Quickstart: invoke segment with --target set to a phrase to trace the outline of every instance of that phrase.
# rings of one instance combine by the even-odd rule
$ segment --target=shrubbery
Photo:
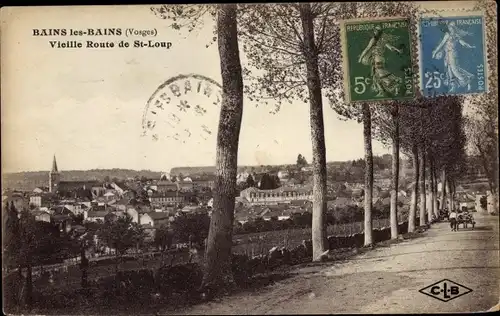
[[[297,228],[307,228],[312,226],[312,213],[308,212],[302,213],[294,213],[289,219],[279,221],[277,217],[272,218],[267,221],[260,217],[249,221],[242,224],[236,221],[233,232],[236,235],[241,234],[258,233],[271,231],[282,230]],[[346,206],[346,207],[331,209],[327,212],[327,225],[346,224],[358,222],[362,222],[364,219],[364,212],[363,208],[355,206]],[[373,208],[372,213],[373,219],[382,219],[389,218],[390,210],[389,205],[381,209]]]
[[[57,289],[55,293],[44,292],[35,294],[36,305],[42,310],[53,310],[57,308],[70,308],[88,306],[104,306],[111,309],[132,305],[139,308],[156,304],[181,304],[195,301],[200,299],[199,289],[203,276],[201,267],[196,263],[189,263],[170,266],[164,266],[158,269],[144,269],[121,271],[113,276],[101,278],[91,282],[91,288],[87,291],[79,289]],[[274,248],[266,255],[260,255],[252,258],[242,254],[233,254],[232,259],[232,270],[235,283],[243,289],[251,283],[252,278],[260,274],[270,272],[283,265],[293,265],[309,261],[312,254],[312,245],[310,241],[305,241],[294,249]],[[328,237],[330,249],[362,247],[364,242],[364,233],[358,233],[348,236],[332,236]],[[390,239],[390,228],[374,229],[374,242],[379,242]],[[15,282],[15,277],[5,283],[11,293],[15,293],[19,285]],[[408,223],[404,221],[398,228],[401,234],[407,233]],[[10,306],[17,305],[14,296],[6,298]]]

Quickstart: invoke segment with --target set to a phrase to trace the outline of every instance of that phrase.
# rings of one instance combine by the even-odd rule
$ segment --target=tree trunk
[[[432,166],[431,173],[433,181],[433,204],[434,212],[436,219],[439,218],[438,196],[437,187],[438,182],[437,180],[437,176],[435,159],[433,159],[432,162]]]
[[[33,301],[33,292],[32,273],[32,265],[31,261],[28,261],[26,272],[27,272],[26,283],[26,300],[25,300],[28,310],[31,310]]]
[[[428,203],[427,210],[428,222],[431,223],[433,218],[434,210],[434,202],[433,204],[434,198],[434,191],[432,171],[432,158],[430,155],[428,158],[428,167],[429,165],[428,174],[429,174],[428,181],[429,182],[428,187]]]
[[[427,222],[430,223],[432,222],[432,215],[434,215],[434,204],[433,200],[434,188],[434,183],[432,177],[432,156],[430,153],[427,157],[427,164],[428,168],[427,172],[428,176],[426,200],[427,218]]]
[[[418,146],[414,145],[412,149],[412,155],[414,167],[414,174],[413,179],[414,185],[412,189],[411,203],[410,207],[408,223],[408,232],[414,232],[416,223],[416,212],[418,205],[418,196],[419,174],[419,163]]]
[[[88,268],[89,262],[86,256],[85,248],[82,245],[80,254],[81,258],[81,287],[83,288],[87,288],[88,286]]]
[[[493,179],[491,179],[491,174],[490,169],[488,166],[488,161],[484,152],[481,148],[479,144],[476,145],[476,146],[480,154],[480,159],[482,163],[483,168],[488,180],[489,187],[491,192],[493,193],[495,192],[493,183],[496,181]]]
[[[447,188],[446,190],[447,184],[447,177],[445,168],[443,167],[442,171],[441,172],[441,210],[447,209],[446,202],[446,196]]]
[[[210,292],[217,289],[222,289],[233,284],[231,265],[231,254],[236,188],[237,164],[239,139],[243,109],[243,91],[242,70],[240,61],[237,35],[236,4],[224,4],[217,7],[218,48],[220,59],[223,93],[217,139],[216,162],[216,176],[213,207],[208,238],[208,243],[205,258],[204,273],[202,287]]]
[[[314,26],[310,3],[304,3],[300,5],[300,15],[304,37],[304,47],[306,60],[307,84],[309,93],[311,134],[313,158],[313,188],[312,233],[313,261],[320,260],[323,253],[328,249],[327,245],[326,226],[326,209],[327,205],[326,196],[326,156],[323,115],[323,109],[320,77],[319,77],[317,49],[314,40]]]
[[[422,148],[419,152],[419,160],[420,158],[419,165],[420,169],[419,176],[420,182],[419,180],[420,202],[420,226],[422,226],[426,224],[426,219],[425,215],[426,211],[426,197],[425,178],[426,174],[425,170],[426,166],[425,161],[425,152]]]
[[[372,218],[373,190],[373,156],[372,147],[371,124],[371,113],[368,102],[363,103],[363,128],[365,156],[365,177],[364,200],[364,245],[367,246],[373,244]]]
[[[448,193],[448,206],[451,213],[451,210],[454,210],[453,200],[452,196],[451,183],[449,178],[447,176],[446,183],[446,189]]]
[[[455,196],[455,183],[452,179],[450,182],[450,192],[451,206],[452,209],[456,209]]]
[[[398,201],[398,192],[399,170],[399,107],[398,103],[394,103],[394,108],[392,112],[392,118],[394,125],[394,129],[392,137],[392,173],[390,207],[391,239],[397,239],[398,235],[398,221],[397,217],[398,207],[397,203]]]

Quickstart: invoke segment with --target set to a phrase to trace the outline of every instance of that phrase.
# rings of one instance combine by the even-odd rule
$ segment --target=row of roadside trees
[[[420,12],[416,4],[408,2],[372,2],[362,3],[351,2],[347,3],[312,3],[263,5],[241,4],[202,6],[194,5],[154,7],[153,11],[161,18],[173,20],[172,28],[191,31],[202,23],[206,14],[216,18],[215,32],[219,51],[222,79],[223,94],[217,140],[216,179],[213,211],[205,260],[203,289],[224,288],[232,283],[230,260],[236,184],[237,156],[244,95],[251,101],[267,104],[272,100],[276,113],[285,102],[301,101],[309,105],[313,159],[313,197],[312,230],[313,260],[319,260],[328,248],[326,237],[326,156],[323,114],[323,99],[327,99],[334,110],[342,117],[363,122],[365,151],[365,180],[364,231],[365,245],[372,245],[372,215],[373,165],[372,139],[376,137],[392,147],[391,236],[397,239],[397,191],[399,179],[399,156],[401,152],[412,157],[415,170],[413,197],[410,214],[409,231],[415,230],[415,213],[420,199],[420,224],[425,224],[436,213],[438,177],[445,184],[442,198],[453,195],[457,181],[463,171],[465,148],[464,118],[462,112],[464,101],[461,97],[418,98],[403,102],[346,104],[342,92],[342,64],[340,47],[339,20],[343,19],[391,16],[403,16],[408,18],[413,29]],[[494,24],[495,4],[490,1],[478,1],[478,7],[486,10],[488,29]],[[483,102],[496,105],[494,97],[491,93],[471,101],[479,104]],[[426,211],[426,189],[430,189],[433,201],[431,209]],[[492,39],[488,43],[488,54],[496,57],[496,43]],[[243,66],[240,60],[240,45],[247,61]],[[491,76],[490,83],[495,86],[497,80]],[[496,95],[496,87],[489,88]]]

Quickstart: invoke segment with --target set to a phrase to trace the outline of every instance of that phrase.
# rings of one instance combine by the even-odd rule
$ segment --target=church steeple
[[[54,193],[58,192],[57,191],[58,185],[60,181],[60,175],[58,169],[55,155],[54,154],[53,160],[52,169],[49,173],[49,192]]]
[[[58,173],[58,171],[56,159],[55,154],[53,157],[53,161],[51,173]]]

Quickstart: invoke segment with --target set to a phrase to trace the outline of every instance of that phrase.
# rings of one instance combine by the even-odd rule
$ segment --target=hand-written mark
[[[191,136],[191,132],[187,129],[183,130],[186,132],[188,138],[189,137]]]

